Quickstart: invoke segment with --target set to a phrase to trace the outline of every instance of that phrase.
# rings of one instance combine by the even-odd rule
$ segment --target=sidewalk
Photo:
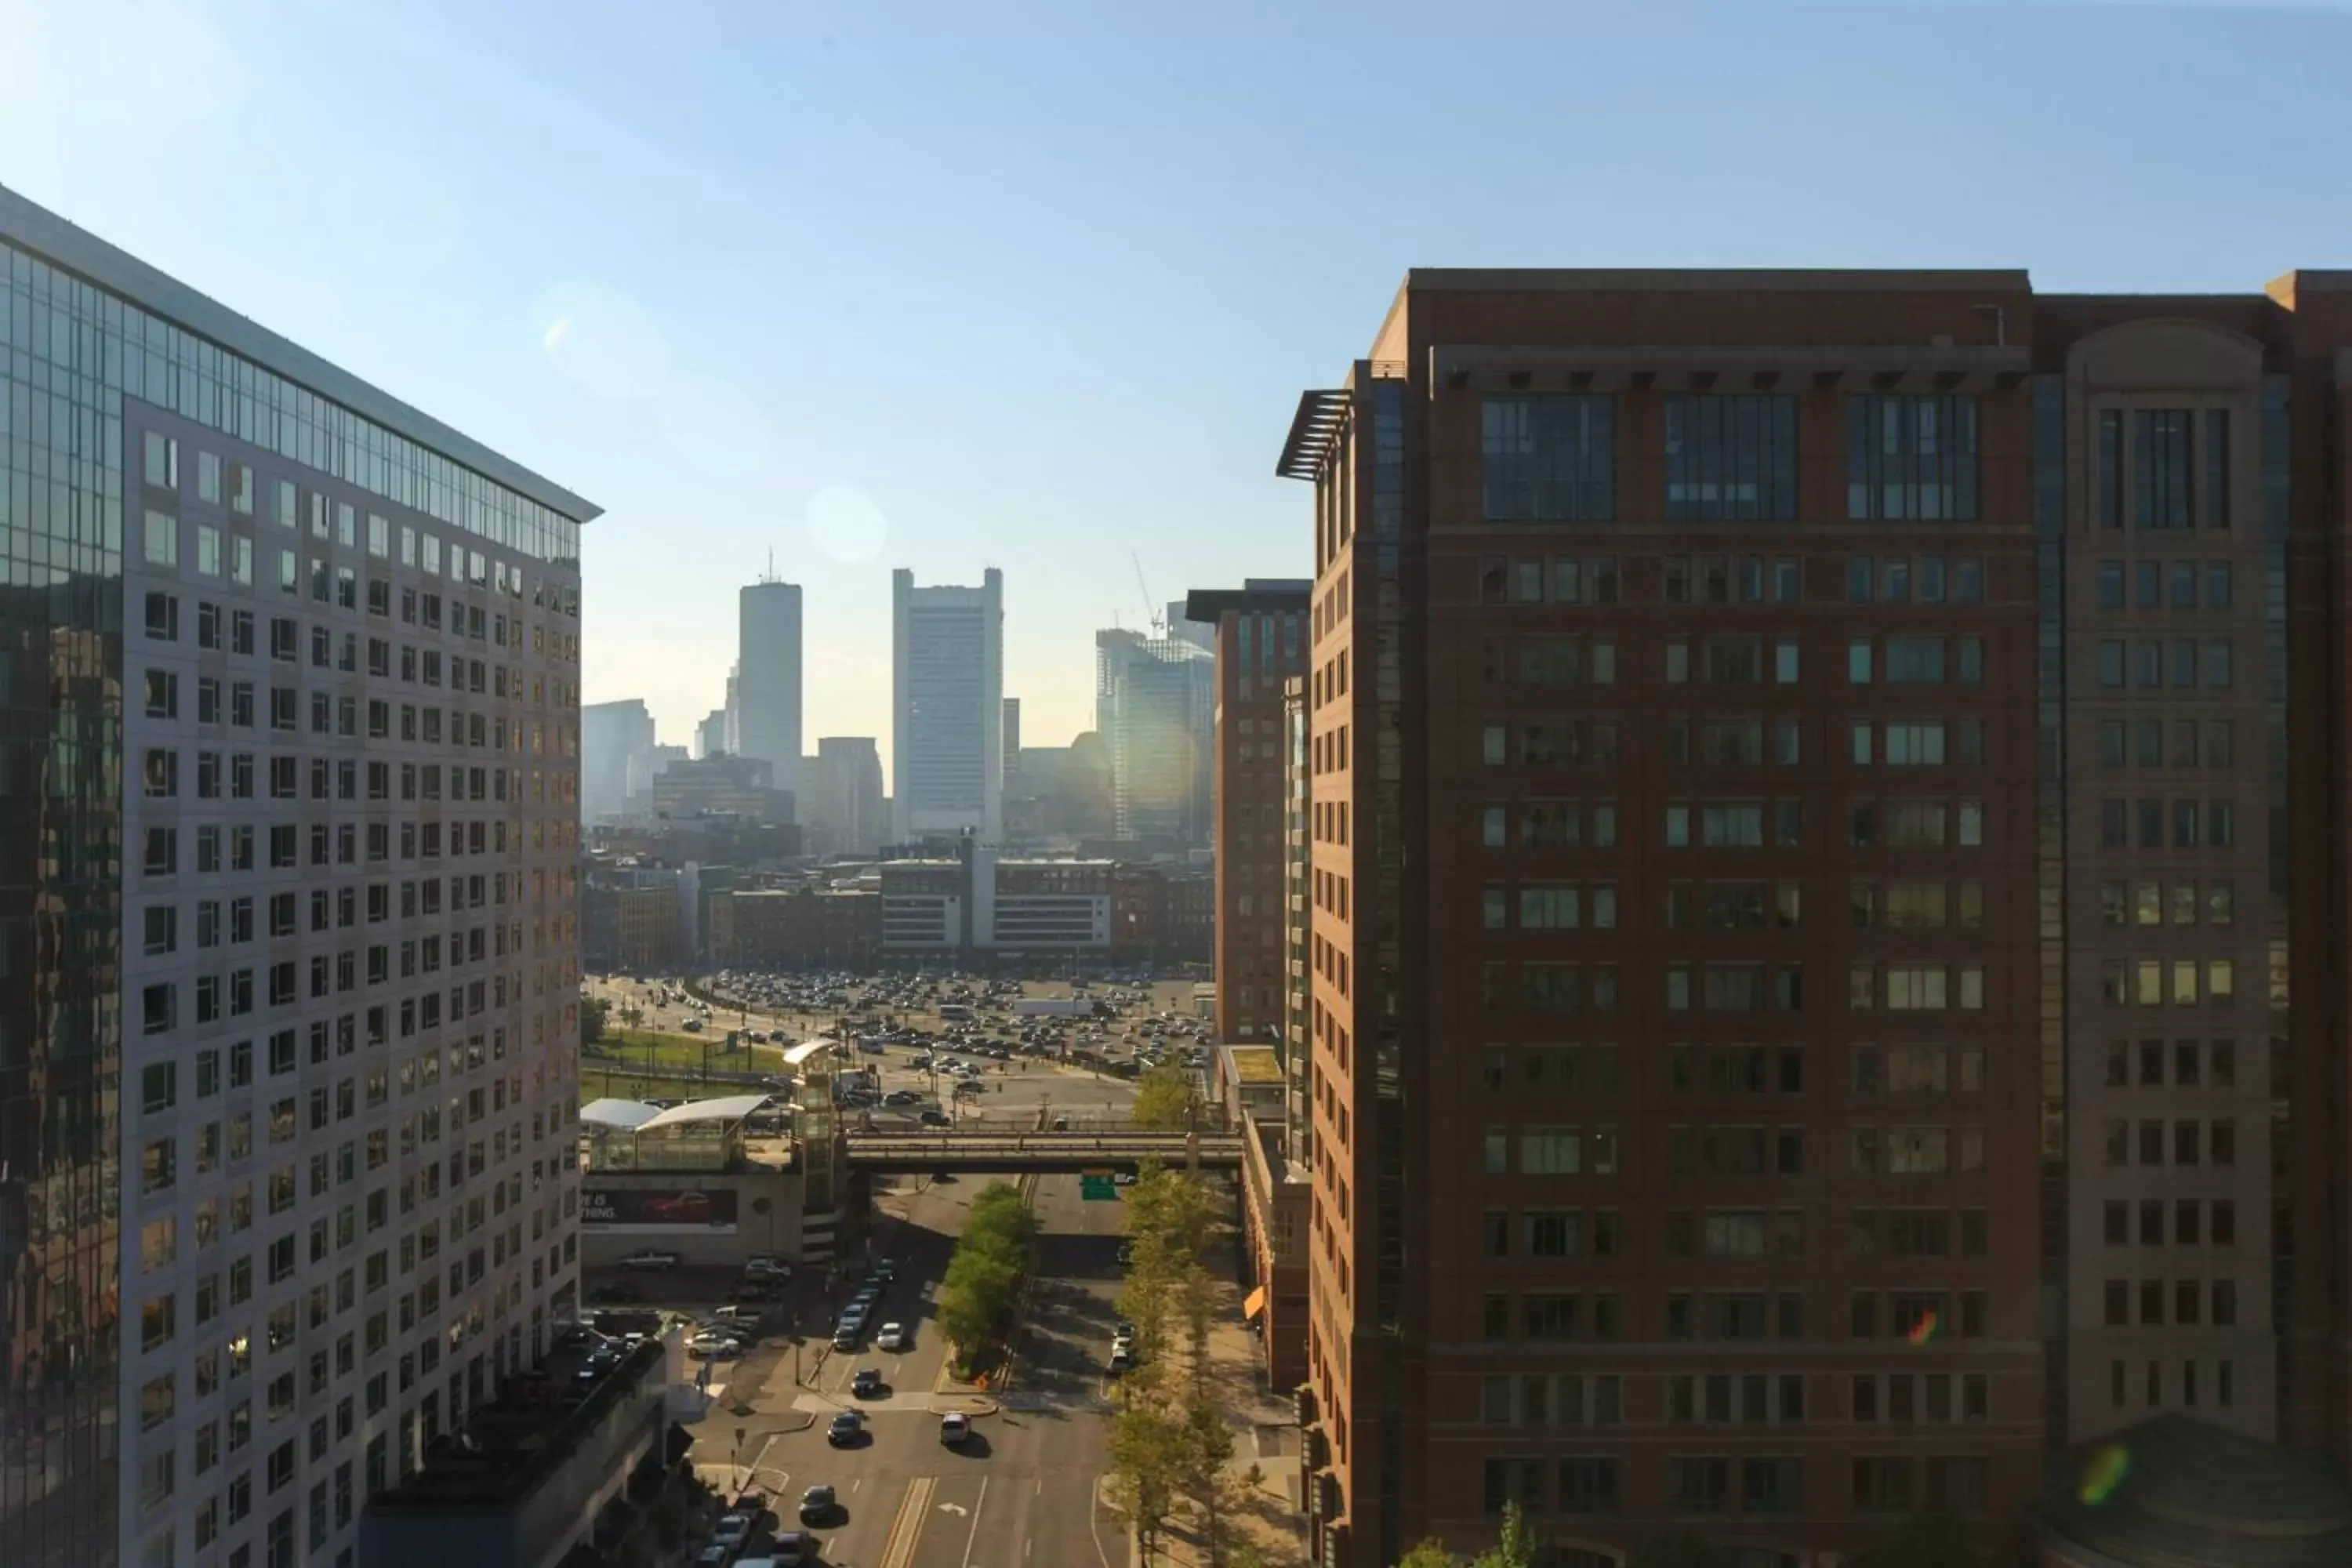
[[[1265,1388],[1257,1339],[1239,1318],[1239,1292],[1229,1288],[1208,1340],[1211,1375],[1218,1404],[1234,1435],[1234,1450],[1225,1468],[1246,1500],[1243,1510],[1224,1521],[1257,1548],[1269,1564],[1290,1568],[1306,1562],[1306,1521],[1297,1495],[1298,1439],[1294,1402]],[[1211,1557],[1203,1521],[1187,1517],[1172,1522],[1161,1534],[1150,1568],[1209,1568]],[[1130,1562],[1145,1562],[1130,1541]],[[1254,1485],[1247,1478],[1254,1465],[1261,1473]],[[1175,1352],[1189,1360],[1189,1346]]]

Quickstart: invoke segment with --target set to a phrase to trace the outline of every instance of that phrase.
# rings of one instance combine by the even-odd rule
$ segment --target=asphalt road
[[[901,1273],[876,1316],[914,1327],[915,1347],[900,1356],[865,1351],[828,1355],[810,1391],[793,1385],[788,1353],[755,1400],[763,1427],[789,1408],[814,1425],[762,1440],[748,1458],[789,1529],[803,1488],[832,1483],[845,1504],[845,1515],[816,1530],[824,1563],[869,1568],[1066,1568],[1125,1563],[1117,1525],[1097,1509],[1096,1491],[1108,1443],[1103,1368],[1118,1284],[1117,1247],[1123,1205],[1080,1201],[1076,1177],[1055,1176],[1039,1182],[1040,1268],[1011,1385],[997,1414],[980,1415],[962,1450],[940,1444],[937,1387],[944,1349],[932,1322],[931,1300],[971,1198],[986,1182],[965,1176],[888,1203],[905,1216],[881,1228],[877,1250],[898,1260]],[[825,1437],[832,1410],[863,1408],[868,1434],[856,1447],[833,1448]],[[847,1392],[849,1379],[863,1366],[880,1368],[888,1385],[885,1398],[859,1402]]]

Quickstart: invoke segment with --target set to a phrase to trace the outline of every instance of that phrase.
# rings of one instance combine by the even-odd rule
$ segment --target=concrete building
[[[362,1508],[412,1470],[421,1449],[535,1359],[575,1301],[576,890],[581,765],[579,531],[597,508],[38,207],[0,190],[0,483],[14,491],[7,531],[29,566],[0,597],[8,637],[0,902],[13,922],[0,1034],[0,1562],[45,1568],[129,1563],[351,1563]],[[446,1240],[459,1273],[394,1265]]]
[[[1019,698],[1007,698],[1003,700],[1002,741],[1003,770],[1004,786],[1008,792],[1019,771],[1022,747],[1021,728],[1021,703]]]
[[[884,809],[883,777],[876,741],[870,737],[828,737],[820,739],[818,753],[805,771],[809,790],[804,812],[812,853],[864,857],[875,853],[889,835],[891,825]]]
[[[583,706],[582,710],[582,742],[583,818],[590,822],[614,820],[642,814],[648,808],[652,762],[656,749],[655,722],[641,698]]]
[[[803,595],[800,585],[771,579],[743,586],[739,593],[739,658],[733,701],[737,713],[737,735],[730,752],[771,763],[773,788],[795,793],[803,751]]]
[[[1287,860],[1285,781],[1285,684],[1306,669],[1305,626],[1312,584],[1301,579],[1250,579],[1238,590],[1195,590],[1185,603],[1187,624],[1201,626],[1213,646],[1215,687],[1212,761],[1212,803],[1215,848],[1218,1036],[1226,1042],[1278,1038],[1284,1016]]]
[[[893,574],[894,710],[892,775],[893,841],[900,844],[974,832],[989,846],[1001,842],[1003,831],[1003,574],[990,567],[981,586],[916,587],[912,572],[901,568]]]
[[[971,953],[1108,952],[1112,944],[1112,866],[1107,861],[1002,859],[993,848],[967,838],[955,857],[885,861],[880,868],[885,952],[957,952]]]
[[[1261,1373],[1266,1388],[1287,1393],[1306,1381],[1306,1323],[1312,1184],[1308,1166],[1297,1152],[1288,1123],[1281,1055],[1271,1046],[1221,1047],[1215,1060],[1215,1099],[1245,1138],[1240,1184],[1243,1251],[1249,1266],[1249,1287],[1244,1300],[1244,1318],[1257,1321]]]
[[[716,815],[732,815],[757,822],[791,822],[794,812],[790,795],[773,787],[772,769],[766,760],[722,753],[706,759],[672,762],[652,783],[652,812],[655,816],[673,820]]]
[[[1213,657],[1192,642],[1111,628],[1096,633],[1097,724],[1109,751],[1115,830],[1118,837],[1182,848],[1206,845],[1210,838],[1215,686]]]
[[[699,759],[707,759],[727,751],[728,714],[724,707],[711,710],[696,727],[694,755]]]
[[[1303,397],[1279,469],[1315,483],[1310,731],[1313,1218],[1308,1471],[1318,1560],[1385,1563],[1429,1531],[1467,1547],[1517,1498],[1569,1563],[1612,1563],[1650,1532],[1692,1527],[1772,1563],[1864,1550],[1916,1506],[1946,1506],[2003,1542],[2053,1458],[2162,1416],[2343,1457],[2347,1445],[2347,1161],[2341,748],[2346,588],[2326,563],[2351,518],[2341,474],[2352,276],[2301,272],[2243,297],[2038,297],[2022,273],[1415,272],[1343,384]]]

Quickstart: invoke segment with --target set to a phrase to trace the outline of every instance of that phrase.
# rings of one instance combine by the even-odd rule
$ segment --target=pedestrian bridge
[[[1150,1159],[1171,1167],[1186,1165],[1194,1158],[1193,1134],[1108,1130],[1058,1131],[957,1131],[925,1129],[907,1131],[855,1131],[844,1135],[849,1167],[877,1173],[1070,1173],[1108,1168],[1131,1168]],[[1242,1160],[1243,1142],[1239,1134],[1213,1132],[1197,1135],[1197,1160],[1202,1167],[1236,1168]]]

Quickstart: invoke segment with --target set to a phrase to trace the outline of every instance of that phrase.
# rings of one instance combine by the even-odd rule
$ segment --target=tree
[[[581,1043],[583,1048],[596,1044],[604,1035],[609,1009],[607,1003],[604,999],[591,997],[582,999],[580,1005]]]
[[[1535,1535],[1519,1503],[1513,1499],[1506,1502],[1499,1542],[1475,1558],[1470,1568],[1534,1568],[1538,1548]]]
[[[1397,1568],[1459,1568],[1458,1559],[1435,1537],[1429,1537],[1413,1546],[1400,1562]]]
[[[1129,1114],[1139,1129],[1171,1131],[1189,1130],[1193,1124],[1199,1100],[1192,1074],[1186,1069],[1166,1064],[1150,1068],[1139,1079]]]
[[[1637,1548],[1629,1562],[1628,1568],[1720,1568],[1722,1559],[1713,1545],[1702,1536],[1678,1531],[1651,1536]]]
[[[995,1181],[977,1193],[938,1293],[938,1322],[967,1363],[1002,1332],[1015,1308],[1035,1228],[1034,1215],[1011,1184]]]

